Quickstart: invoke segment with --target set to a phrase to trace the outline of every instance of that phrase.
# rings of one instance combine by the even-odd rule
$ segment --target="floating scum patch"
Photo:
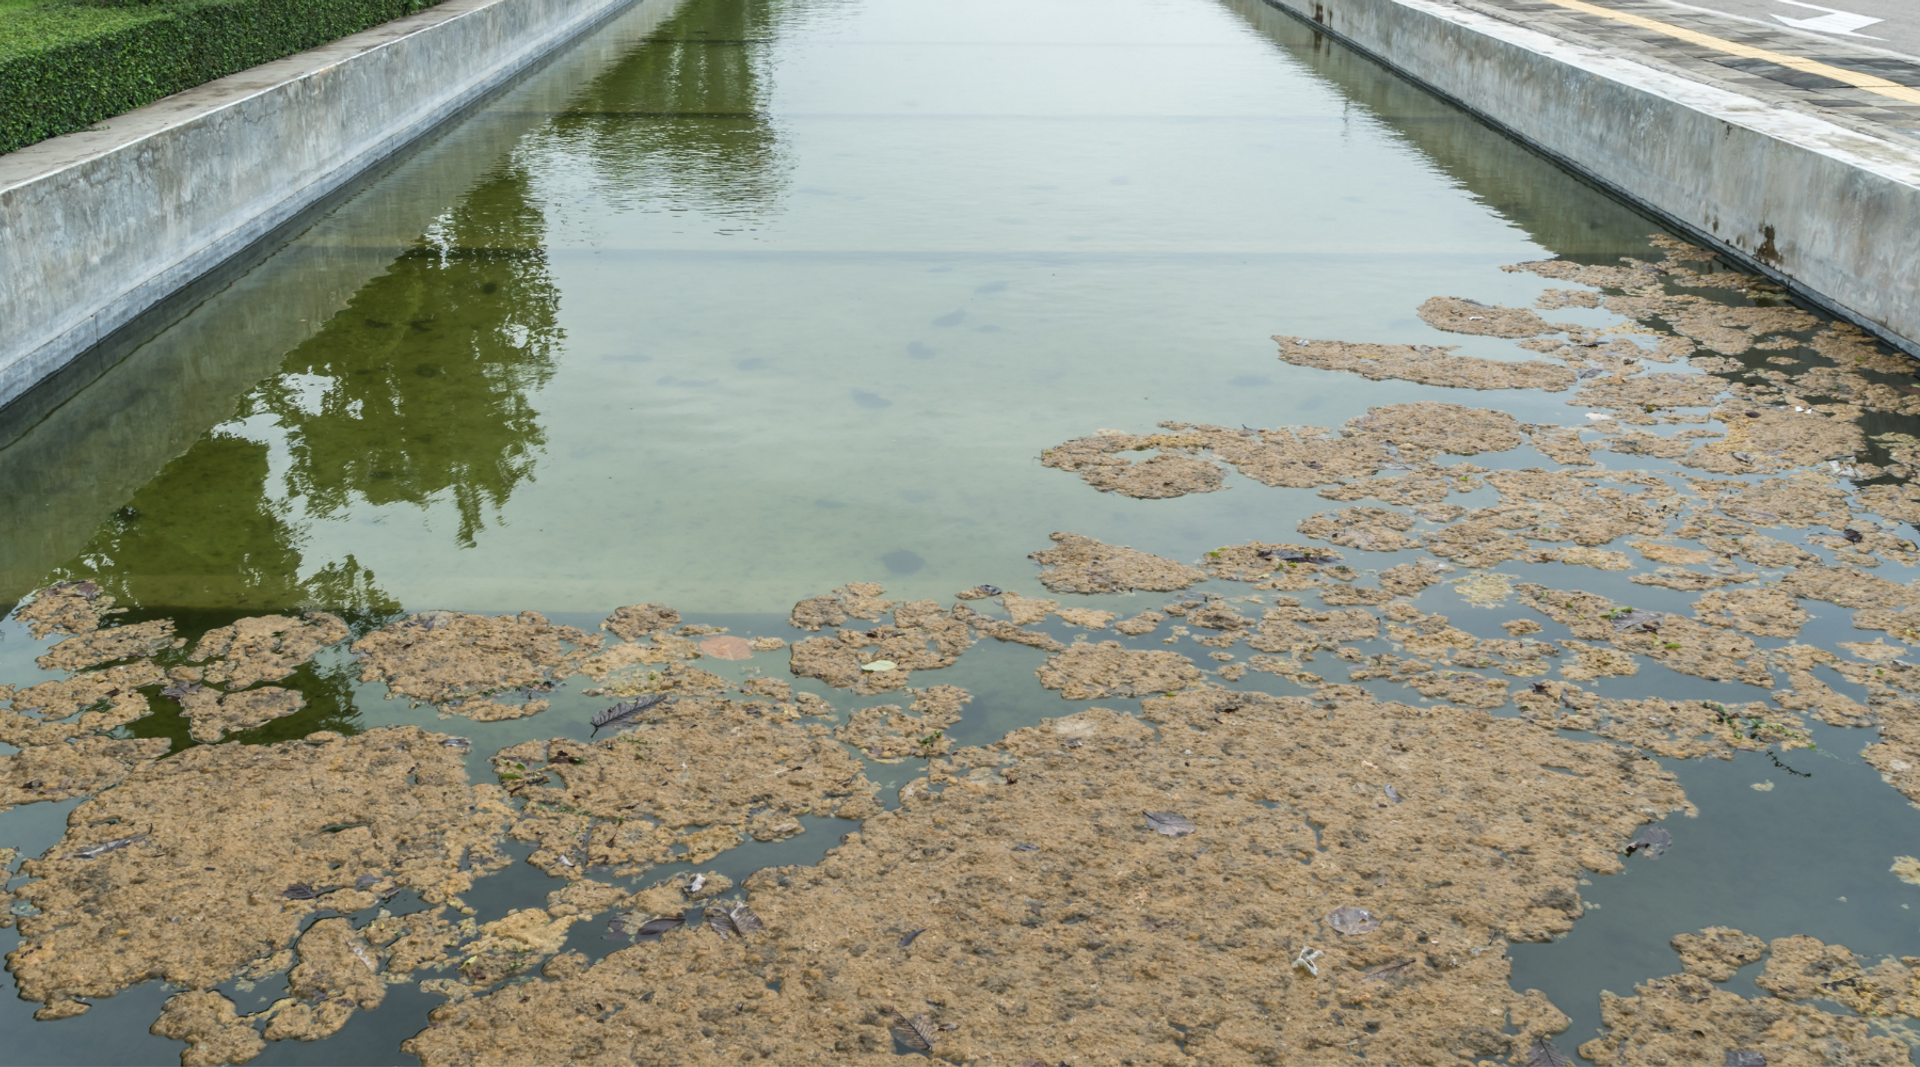
[[[150,766],[154,761],[166,755],[170,745],[164,738],[120,739],[88,735],[69,742],[29,746],[8,755],[0,755],[0,810],[27,803],[62,800],[92,794],[111,786],[136,769]]]
[[[1502,389],[1537,389],[1545,391],[1563,391],[1575,385],[1575,372],[1559,364],[1533,360],[1509,362],[1451,354],[1455,346],[1384,345],[1312,340],[1276,334],[1280,359],[1290,364],[1325,370],[1351,372],[1369,380],[1397,379],[1438,386],[1481,390]]]
[[[1458,297],[1432,297],[1419,307],[1417,313],[1429,326],[1449,332],[1514,339],[1528,338],[1550,333],[1582,332],[1579,327],[1563,324],[1547,324],[1534,311],[1523,308],[1507,308]]]
[[[1108,697],[1132,697],[1183,688],[1202,679],[1202,673],[1188,657],[1173,652],[1129,650],[1116,641],[1078,643],[1049,658],[1036,672],[1042,686],[1060,691],[1063,699],[1081,700]]]
[[[202,743],[215,743],[228,734],[252,729],[272,720],[294,714],[306,705],[304,699],[297,691],[271,686],[237,693],[224,694],[192,683],[170,687],[181,706],[181,715],[190,722],[190,737]]]
[[[0,698],[9,704],[8,712],[0,713],[0,742],[23,748],[52,744],[131,723],[151,713],[146,697],[139,689],[161,683],[165,675],[150,661],[142,661],[76,674],[67,679],[49,681],[19,689],[0,686]]]
[[[171,620],[157,619],[144,622],[87,631],[64,639],[34,661],[45,671],[78,671],[112,662],[149,656],[161,650],[178,646]]]
[[[684,697],[643,711],[634,728],[591,743],[560,739],[528,742],[504,749],[492,758],[503,787],[526,804],[510,835],[539,845],[528,861],[553,876],[579,880],[598,867],[626,877],[675,859],[699,864],[749,837],[771,839],[801,833],[798,816],[814,814],[860,819],[878,810],[874,786],[845,748],[764,706],[713,697]],[[943,686],[920,696],[935,715],[957,703]]]
[[[1868,971],[1850,951],[1803,936],[1776,938],[1770,945],[1731,928],[1710,928],[1699,934],[1674,937],[1673,946],[1682,956],[1684,973],[1639,984],[1631,998],[1601,993],[1602,1036],[1579,1046],[1580,1054],[1603,1067],[1631,1063],[1824,1064],[1905,1065],[1912,1052],[1903,1041],[1876,1030],[1865,1016],[1920,1015],[1912,973],[1906,963],[1890,960]],[[1735,967],[1759,960],[1764,954],[1768,963],[1757,984],[1771,996],[1745,998],[1711,984],[1731,976]],[[1804,1002],[1812,1000],[1838,1001],[1857,1015],[1832,1014]]]
[[[1685,804],[1658,765],[1601,744],[1561,741],[1528,725],[1461,710],[1346,701],[1330,712],[1302,698],[1195,694],[1147,701],[1150,722],[1098,709],[1014,732],[995,745],[935,761],[905,807],[873,818],[816,866],[765,869],[745,884],[764,931],[727,940],[692,926],[611,955],[584,973],[443,1006],[404,1048],[427,1064],[538,1060],[557,1047],[576,1059],[636,1062],[891,1061],[896,1013],[925,1011],[938,1056],[957,1062],[1286,1062],[1357,1056],[1381,1062],[1506,1058],[1566,1024],[1542,995],[1509,989],[1506,941],[1549,939],[1582,911],[1576,882],[1584,871],[1618,869],[1618,852],[1647,817]],[[1347,929],[1329,929],[1327,915],[1344,906],[1367,914]],[[1317,975],[1287,964],[1315,952]]]
[[[516,718],[544,711],[548,702],[532,700],[516,705],[502,703],[489,698],[520,688],[546,687],[569,676],[603,641],[574,627],[553,625],[537,612],[495,617],[438,611],[415,615],[366,635],[350,647],[363,662],[360,681],[384,681],[391,693],[431,704],[443,712],[483,721]]]
[[[72,636],[89,633],[99,628],[103,619],[108,615],[124,609],[114,609],[115,598],[103,594],[97,583],[90,580],[60,582],[32,594],[13,611],[13,618],[27,625],[33,639],[41,640],[55,634]]]
[[[1373,475],[1384,469],[1411,469],[1444,454],[1465,456],[1511,449],[1523,441],[1516,420],[1503,412],[1425,401],[1372,408],[1337,432],[1319,427],[1289,427],[1267,430],[1169,422],[1160,424],[1167,434],[1140,436],[1112,433],[1083,437],[1046,451],[1041,458],[1044,466],[1080,473],[1084,480],[1102,489],[1115,470],[1113,453],[1148,448],[1167,449],[1186,457],[1204,451],[1252,479],[1274,487],[1310,488]],[[1158,496],[1177,496],[1170,486]]]
[[[1415,521],[1413,516],[1383,508],[1350,508],[1337,511],[1320,513],[1301,521],[1297,528],[1303,535],[1346,547],[1370,551],[1397,551],[1420,547],[1421,542],[1416,538],[1407,536],[1406,532],[1413,528]]]
[[[323,908],[346,912],[371,906],[385,888],[407,887],[431,903],[465,892],[478,872],[505,864],[492,845],[510,813],[496,787],[468,785],[461,753],[448,738],[410,727],[388,727],[345,738],[326,733],[272,746],[202,745],[130,771],[123,780],[77,807],[63,839],[40,858],[24,861],[21,871],[33,878],[13,894],[38,912],[19,919],[22,942],[7,958],[22,997],[54,1005],[77,998],[107,996],[153,977],[203,991],[291,945],[306,915]]]
[[[1038,578],[1050,591],[1065,593],[1109,593],[1135,590],[1174,591],[1188,587],[1204,579],[1205,573],[1197,568],[1125,547],[1107,545],[1088,537],[1057,531],[1049,537],[1057,547],[1032,553],[1031,558],[1044,567]]]
[[[1421,308],[1434,327],[1512,340],[1539,359],[1469,360],[1445,349],[1280,339],[1288,360],[1446,385],[1559,388],[1592,409],[1579,426],[1526,425],[1497,410],[1426,401],[1377,407],[1337,428],[1164,424],[1148,435],[1103,431],[1050,449],[1041,460],[1101,490],[1154,500],[1219,489],[1228,468],[1266,486],[1313,490],[1339,507],[1182,562],[1064,531],[1034,557],[1047,598],[976,585],[950,607],[854,582],[793,605],[792,674],[876,698],[844,715],[799,683],[722,677],[694,663],[789,647],[779,638],[734,638],[652,602],[618,609],[595,636],[523,616],[416,615],[356,642],[365,676],[408,698],[481,719],[532,714],[570,673],[593,679],[595,739],[526,741],[493,757],[504,790],[466,785],[456,740],[397,730],[260,748],[208,744],[162,760],[163,743],[115,740],[160,685],[205,740],[298,700],[272,684],[342,633],[333,616],[259,616],[207,634],[187,658],[165,619],[124,625],[96,582],[67,581],[30,597],[16,612],[68,677],[0,692],[0,804],[92,794],[57,847],[28,865],[16,972],[47,1020],[85,1012],[83,1000],[156,975],[182,984],[154,1031],[188,1043],[192,1063],[253,1056],[262,1039],[324,1038],[400,980],[452,998],[406,1047],[425,1061],[878,1062],[916,1049],[950,1062],[1566,1061],[1547,1039],[1568,1022],[1539,992],[1511,990],[1505,945],[1563,934],[1584,910],[1578,880],[1674,843],[1657,819],[1690,806],[1653,757],[1690,759],[1806,747],[1810,720],[1878,730],[1863,756],[1895,790],[1920,799],[1920,594],[1903,572],[1920,551],[1895,525],[1920,520],[1920,437],[1860,431],[1871,414],[1920,415],[1920,399],[1886,378],[1912,370],[1857,333],[1785,308],[1729,308],[1701,291],[1774,296],[1757,278],[1695,270],[1701,252],[1668,241],[1658,262],[1520,264],[1514,269],[1610,292],[1548,291],[1538,308],[1605,306],[1634,320],[1603,331],[1548,323],[1532,312],[1440,297]],[[1596,1062],[1904,1062],[1906,1050],[1860,1020],[1920,1008],[1910,964],[1874,963],[1804,937],[1774,942],[1718,927],[1674,939],[1684,971],[1605,1004],[1607,1031],[1581,1050]],[[950,741],[969,694],[913,676],[954,664],[979,636],[1043,650],[1037,681],[1071,700],[1139,700],[1138,716],[1093,707],[970,749]],[[763,870],[737,886],[714,870],[629,891],[601,882],[795,835],[816,814],[867,820],[816,866]],[[471,878],[504,862],[490,844],[507,827],[559,889],[485,926],[451,912]],[[1732,702],[1631,695],[1647,663],[1759,689]],[[244,1017],[212,985],[287,972],[288,998]],[[1801,645],[1812,601],[1838,605],[1871,640]],[[404,886],[438,906],[363,924],[307,916],[366,907]],[[610,908],[617,950],[598,963],[564,949],[571,928]],[[885,813],[859,759],[926,761]],[[1518,600],[1527,615],[1482,638],[1419,598],[1456,613]],[[1507,560],[1574,567],[1606,594],[1484,569]],[[1073,598],[1142,591],[1175,594],[1124,617]],[[1709,985],[1764,958],[1763,999],[1744,999]],[[1291,698],[1233,688],[1254,670],[1312,692]],[[1050,618],[1128,639],[1064,641],[1036,627]],[[1472,462],[1531,442],[1522,470]],[[1358,683],[1414,690],[1420,706],[1383,702]],[[1362,554],[1418,548],[1426,554],[1374,570]],[[1203,581],[1248,582],[1228,598]]]
[[[847,723],[834,731],[837,738],[863,751],[868,757],[884,762],[897,762],[903,758],[945,755],[953,746],[943,732],[961,719],[963,706],[973,700],[966,690],[952,686],[934,686],[917,694],[905,712],[895,704],[854,711]]]
[[[946,612],[932,599],[907,602],[883,601],[892,611],[892,623],[865,630],[847,627],[833,634],[799,641],[790,646],[790,669],[795,676],[817,678],[828,685],[866,695],[905,689],[914,670],[937,670],[952,665],[975,641],[967,621],[961,619],[962,606]]]
[[[1069,441],[1045,451],[1041,458],[1044,466],[1080,473],[1085,482],[1098,490],[1141,499],[1164,499],[1194,493],[1215,491],[1223,487],[1223,470],[1217,465],[1194,454],[1208,448],[1208,439],[1202,435],[1155,434],[1133,435],[1115,432],[1105,432]],[[1155,455],[1136,463],[1117,453],[1159,450]]]
[[[298,619],[274,615],[243,619],[208,632],[198,641],[189,659],[194,662],[210,661],[194,680],[239,691],[262,681],[269,682],[286,678],[321,649],[345,639],[350,634],[345,623],[335,615],[316,611]]]

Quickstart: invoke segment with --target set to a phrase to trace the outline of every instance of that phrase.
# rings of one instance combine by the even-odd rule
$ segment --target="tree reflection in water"
[[[546,149],[578,157],[595,178],[595,198],[619,207],[698,213],[722,219],[747,220],[759,217],[784,194],[791,162],[769,114],[770,45],[787,7],[762,0],[721,0],[684,6],[638,49],[584,88],[554,120],[542,138]]]

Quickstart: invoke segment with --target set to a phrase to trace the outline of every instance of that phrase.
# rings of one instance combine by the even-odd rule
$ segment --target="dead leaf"
[[[909,1019],[896,1010],[888,1009],[896,1021],[891,1031],[904,1044],[919,1051],[928,1051],[939,1040],[940,1030],[925,1013],[920,1013]]]
[[[1160,834],[1176,837],[1194,833],[1198,827],[1188,818],[1173,812],[1149,812],[1142,812],[1151,828]]]

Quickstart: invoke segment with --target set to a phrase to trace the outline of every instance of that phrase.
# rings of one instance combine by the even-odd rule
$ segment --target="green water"
[[[1225,542],[1283,540],[1325,500],[1229,476],[1229,491],[1160,502],[1101,495],[1036,461],[1041,449],[1107,426],[1139,432],[1164,419],[1236,425],[1337,425],[1375,405],[1425,398],[1497,406],[1524,421],[1571,422],[1563,394],[1472,394],[1294,368],[1276,361],[1270,334],[1461,346],[1462,354],[1515,358],[1510,342],[1438,333],[1413,315],[1434,294],[1524,306],[1547,284],[1497,267],[1526,259],[1646,256],[1655,225],[1257,0],[1060,0],[933,5],[896,0],[646,0],[452,128],[429,140],[194,305],[39,422],[7,427],[0,456],[0,600],[69,576],[94,577],[138,617],[173,617],[188,636],[247,614],[321,607],[364,631],[411,610],[538,611],[588,628],[619,604],[666,602],[695,620],[784,637],[790,604],[850,580],[882,581],[893,596],[943,598],[982,581],[1038,594],[1026,556],[1062,529],[1184,560]],[[1866,735],[1833,729],[1809,784],[1754,794],[1764,757],[1675,768],[1703,811],[1668,859],[1582,889],[1600,907],[1562,943],[1515,947],[1516,987],[1540,986],[1575,1019],[1567,1051],[1597,1026],[1597,992],[1678,970],[1665,938],[1712,923],[1829,937],[1867,954],[1920,954],[1920,921],[1885,865],[1913,837],[1913,811],[1854,756]],[[526,738],[584,734],[589,701],[569,691],[530,721],[469,726],[383,700],[335,653],[295,677],[310,707],[242,741],[414,721],[470,734],[477,777],[491,751]],[[179,1046],[144,1033],[165,993],[149,984],[64,1023],[31,1023],[31,1004],[0,1002],[0,1062],[172,1062]],[[977,694],[955,739],[980,744],[1039,717],[1078,710],[1031,683],[1040,653],[986,642],[942,678]],[[388,1062],[438,999],[402,988],[327,1043],[275,1043],[258,1062]],[[782,845],[749,845],[715,862],[731,872],[815,859],[841,831],[827,825]],[[0,842],[34,854],[57,840],[68,803],[0,813]],[[547,879],[521,864],[475,888],[481,921],[544,895]],[[29,683],[40,646],[12,622],[0,627],[0,679]],[[1491,637],[1513,613],[1454,605],[1456,624]],[[128,732],[187,743],[182,721],[163,709]],[[1536,567],[1551,580],[1597,591],[1623,577]],[[1705,685],[1643,671],[1630,696]],[[1643,606],[1682,611],[1687,597],[1623,585]],[[1807,641],[1843,640],[1845,614],[1833,609]],[[1094,603],[1134,612],[1162,603],[1143,596]],[[872,767],[876,781],[904,782],[911,767]],[[1615,317],[1574,309],[1554,318],[1598,324]],[[1539,463],[1524,447],[1499,464]]]

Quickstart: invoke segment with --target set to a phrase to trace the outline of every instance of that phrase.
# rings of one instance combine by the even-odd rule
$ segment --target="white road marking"
[[[1883,19],[1843,11],[1797,0],[1777,0],[1777,2],[1828,13],[1817,17],[1805,19],[1788,18],[1778,14],[1771,15],[1774,19],[1786,25],[1806,30],[1857,37],[1872,40],[1884,39],[1855,32],[1865,27],[1884,21]]]

